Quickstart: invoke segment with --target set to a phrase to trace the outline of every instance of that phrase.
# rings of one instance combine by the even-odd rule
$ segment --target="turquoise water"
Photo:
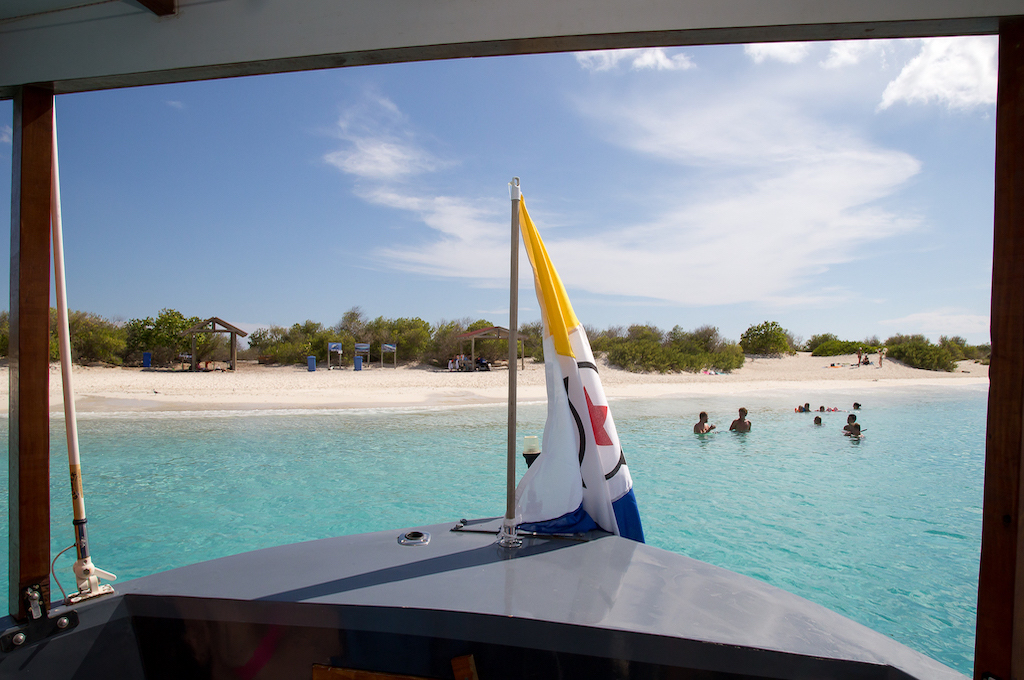
[[[648,539],[651,544],[753,576],[817,602],[892,637],[967,674],[971,673],[981,526],[986,390],[982,387],[863,388],[856,391],[754,393],[745,396],[612,401],[612,410],[630,467]],[[79,424],[92,549],[96,564],[126,579],[237,552],[303,540],[501,514],[504,510],[504,405],[446,409],[231,413],[85,414]],[[53,554],[73,541],[62,422],[55,419],[52,434]],[[824,414],[824,426],[812,426],[813,414],[794,414],[795,403],[847,407],[855,400],[865,403],[858,415],[867,437],[857,442],[840,435],[847,413]],[[754,431],[743,436],[723,431],[700,437],[691,432],[701,409],[724,431],[740,406],[748,407]],[[541,434],[545,412],[543,403],[520,407],[519,434]],[[58,561],[58,577],[68,586],[73,550]],[[7,546],[5,520],[0,547]]]

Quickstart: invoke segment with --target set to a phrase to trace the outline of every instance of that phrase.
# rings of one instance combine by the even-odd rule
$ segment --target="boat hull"
[[[494,544],[498,520],[482,520],[452,532],[453,523],[415,529],[431,538],[426,544],[401,544],[410,530],[371,533],[270,548],[185,567],[128,582],[116,594],[76,607],[81,621],[75,629],[41,642],[31,641],[0,659],[0,677],[65,678],[308,677],[313,664],[434,678],[452,678],[451,659],[472,655],[481,678],[532,677],[593,678],[876,678],[963,679],[960,674],[884,636],[813,603],[759,581],[676,554],[606,534],[593,533],[588,539],[526,538],[523,547],[511,552]]]

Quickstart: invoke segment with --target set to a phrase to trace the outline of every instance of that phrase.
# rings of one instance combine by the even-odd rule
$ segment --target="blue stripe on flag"
[[[620,498],[612,503],[613,510],[620,536],[644,543],[644,536],[637,503],[632,488]]]
[[[529,523],[517,525],[521,530],[544,534],[567,533],[583,533],[600,528],[583,508],[581,504],[576,510],[554,519],[536,523]]]

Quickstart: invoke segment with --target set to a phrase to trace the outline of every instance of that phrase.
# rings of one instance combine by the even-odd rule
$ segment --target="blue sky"
[[[59,96],[57,104],[69,305],[113,319],[144,318],[167,306],[200,317],[219,316],[246,329],[315,320],[331,326],[353,305],[370,317],[420,316],[430,322],[467,317],[508,324],[509,179],[519,175],[528,206],[582,322],[597,328],[647,322],[665,329],[713,324],[734,341],[750,325],[774,319],[800,337],[828,331],[847,339],[907,333],[962,335],[974,343],[988,342],[997,40],[980,38],[706,47],[475,59],[342,69]],[[0,101],[0,185],[10,187],[12,104]],[[537,320],[539,313],[525,256],[522,260],[520,321]],[[9,190],[0,191],[0,209],[9,215]],[[4,275],[0,295],[10,296]]]

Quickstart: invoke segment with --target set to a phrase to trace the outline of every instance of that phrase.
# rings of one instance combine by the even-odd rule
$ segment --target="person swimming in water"
[[[850,431],[844,432],[844,436],[849,436],[853,438],[859,438],[863,437],[862,432],[861,425],[858,423],[854,423],[849,425]]]
[[[815,416],[813,424],[816,426],[821,426],[822,424],[822,420],[820,416]]]
[[[747,409],[740,407],[738,413],[738,418],[732,422],[729,429],[736,432],[749,432],[751,428],[751,424],[749,420],[745,419],[748,413]]]
[[[847,424],[843,428],[845,434],[850,434],[853,428],[856,423],[856,415],[851,413],[847,419]]]
[[[693,431],[697,434],[704,434],[714,430],[716,426],[707,422],[708,420],[708,414],[702,411],[699,415],[699,421],[694,426]]]

